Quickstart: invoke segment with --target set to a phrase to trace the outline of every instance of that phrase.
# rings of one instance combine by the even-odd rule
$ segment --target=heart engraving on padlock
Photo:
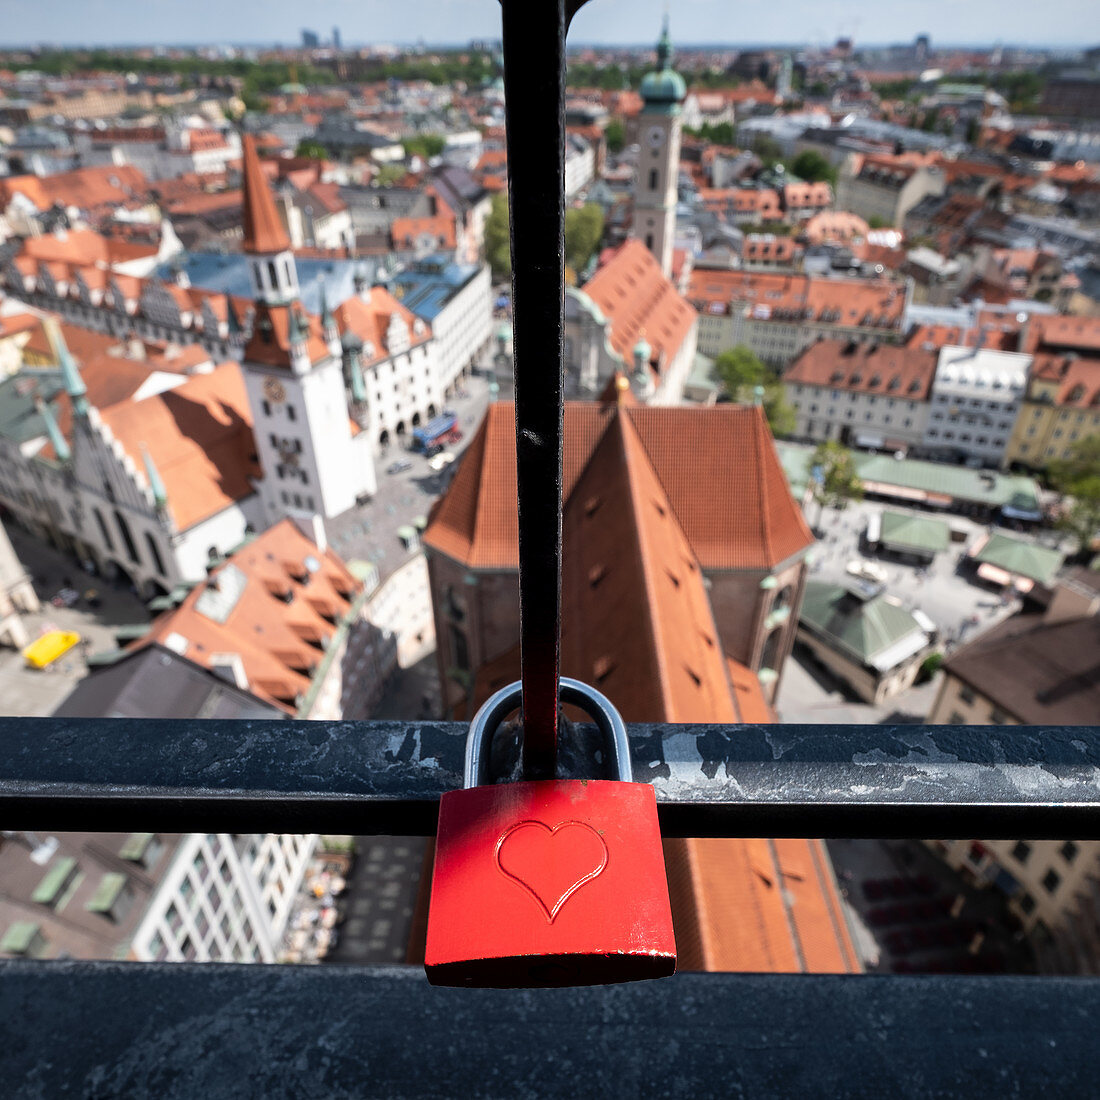
[[[538,820],[523,820],[509,827],[501,836],[496,845],[496,860],[500,872],[520,886],[538,905],[551,924],[567,900],[582,886],[601,874],[608,862],[608,849],[601,834],[588,823],[577,821],[563,821],[552,827]]]

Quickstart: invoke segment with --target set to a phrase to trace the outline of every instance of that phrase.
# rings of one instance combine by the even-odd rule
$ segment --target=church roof
[[[617,415],[629,418],[645,455],[700,566],[706,570],[771,569],[812,545],[813,538],[790,493],[762,410],[753,406],[655,407],[566,402],[564,418],[563,497],[568,501],[610,423]],[[424,537],[425,544],[475,569],[508,570],[518,569],[514,405],[501,401],[491,405],[446,494],[436,505]]]
[[[291,246],[288,235],[278,215],[273,197],[261,166],[253,135],[247,133],[243,139],[243,250],[247,253],[275,253],[289,250]]]

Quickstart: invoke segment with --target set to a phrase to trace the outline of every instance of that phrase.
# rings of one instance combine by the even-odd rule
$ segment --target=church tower
[[[641,240],[657,260],[666,277],[671,277],[681,139],[681,104],[686,95],[686,83],[672,68],[672,50],[666,18],[657,49],[658,69],[644,76],[640,89],[644,104],[638,120],[639,156],[634,192],[633,236]]]
[[[354,506],[357,499],[377,489],[369,440],[355,431],[350,421],[338,332],[325,303],[323,320],[308,314],[301,306],[295,257],[260,164],[252,135],[243,139],[243,250],[247,256],[255,307],[252,330],[242,357],[242,369],[252,415],[255,443],[263,474],[259,487],[269,526],[288,514],[305,512],[331,518]]]

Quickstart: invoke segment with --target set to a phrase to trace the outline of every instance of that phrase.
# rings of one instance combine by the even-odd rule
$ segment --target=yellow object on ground
[[[36,668],[44,668],[77,644],[80,640],[80,635],[76,632],[55,630],[47,633],[37,639],[22,651],[27,664]]]

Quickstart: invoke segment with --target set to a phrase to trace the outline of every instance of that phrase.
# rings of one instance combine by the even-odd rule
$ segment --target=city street
[[[456,413],[463,439],[447,448],[457,461],[437,472],[432,470],[426,457],[394,444],[376,457],[377,492],[369,502],[348,511],[325,524],[332,547],[345,561],[362,560],[376,564],[383,580],[417,551],[417,544],[406,547],[397,531],[404,527],[416,527],[417,519],[426,519],[432,504],[446,489],[461,457],[483,419],[489,400],[489,380],[483,375],[466,378],[459,394],[449,399],[447,407]],[[411,462],[410,469],[395,473],[386,473],[387,467],[400,460]]]

